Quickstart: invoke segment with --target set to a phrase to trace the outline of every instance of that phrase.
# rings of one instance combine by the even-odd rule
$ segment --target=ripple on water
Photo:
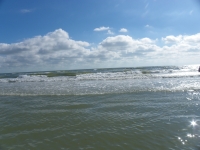
[[[145,92],[143,93],[109,94],[103,95],[69,96],[58,96],[14,97],[10,96],[6,97],[1,97],[0,104],[1,109],[0,120],[1,118],[0,127],[0,145],[8,149],[63,149],[111,149],[142,149],[190,149],[198,145],[199,135],[199,117],[200,111],[196,105],[199,100],[197,97],[190,101],[186,100],[187,92],[171,92],[167,93],[163,92]],[[181,140],[185,141],[184,145]]]

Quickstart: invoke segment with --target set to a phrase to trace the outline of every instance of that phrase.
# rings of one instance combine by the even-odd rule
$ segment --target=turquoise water
[[[178,69],[166,68],[145,68],[146,72],[141,73],[136,70],[128,73],[123,71],[108,71],[77,75],[72,77],[65,76],[49,77],[39,75],[35,76],[30,76],[21,74],[17,77],[0,79],[0,150],[47,149],[108,149],[161,150],[169,150],[196,150],[200,149],[200,93],[199,74],[193,70],[194,66],[190,67],[186,66]]]

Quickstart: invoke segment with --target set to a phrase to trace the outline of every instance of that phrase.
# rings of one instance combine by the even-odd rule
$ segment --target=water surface
[[[0,150],[33,149],[70,149],[117,149],[154,150],[166,149],[177,150],[192,150],[200,149],[200,107],[200,94],[199,73],[194,71],[195,66],[185,66],[183,67],[173,67],[133,68],[128,73],[121,68],[106,70],[87,73],[76,72],[77,76],[60,76],[48,77],[44,75],[31,75],[28,73],[18,73],[17,77],[0,78]]]

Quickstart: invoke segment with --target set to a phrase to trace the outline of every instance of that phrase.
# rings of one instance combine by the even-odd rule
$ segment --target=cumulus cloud
[[[49,66],[51,70],[52,69],[59,69],[76,68],[87,67],[94,68],[100,64],[102,64],[104,68],[106,64],[113,64],[115,65],[124,63],[126,65],[129,61],[130,65],[135,61],[139,61],[143,64],[152,60],[155,62],[161,62],[164,60],[169,61],[170,59],[177,60],[188,58],[199,58],[200,44],[200,33],[193,35],[180,35],[176,36],[172,35],[166,36],[159,40],[155,40],[145,37],[147,38],[134,39],[133,37],[126,35],[111,35],[103,40],[95,46],[91,46],[88,42],[84,41],[80,41],[72,40],[67,32],[61,29],[57,29],[56,31],[50,32],[43,36],[36,36],[32,38],[16,43],[0,43],[0,68],[7,68],[9,67],[18,68],[34,66],[36,71],[38,66],[39,67]],[[163,42],[162,46],[157,44]],[[50,66],[54,66],[54,68],[50,67]]]
[[[167,44],[172,43],[172,44],[175,43],[182,41],[182,35],[176,36],[176,37],[172,35],[170,35],[164,38],[161,39]]]
[[[103,31],[111,29],[109,28],[111,27],[107,27],[101,26],[103,27],[95,28],[94,31]]]
[[[137,40],[132,38],[133,37],[122,35],[117,35],[119,36],[109,37],[102,41],[99,45],[98,50],[109,52],[113,54],[114,52],[115,57],[119,57],[122,59],[126,57],[132,57],[134,56],[145,55],[149,53],[157,51],[160,48],[154,44],[154,41],[148,38],[141,39]]]
[[[81,41],[75,41],[69,38],[69,37],[68,33],[61,29],[59,29],[44,35],[46,36],[37,36],[33,38],[27,39],[21,42],[17,43],[8,44],[4,43],[0,43],[0,56],[2,56],[6,59],[5,62],[11,66],[15,66],[17,64],[21,64],[22,66],[25,64],[30,65],[39,63],[48,64],[49,62],[53,62],[53,60],[56,60],[56,64],[57,63],[63,59],[74,58],[79,57],[83,57],[88,55],[90,51],[86,48],[91,45],[87,42]]]
[[[165,44],[169,44],[163,47],[163,49],[170,51],[179,52],[183,53],[186,52],[188,53],[184,55],[190,54],[187,52],[190,52],[194,54],[193,52],[196,52],[196,54],[197,55],[199,55],[199,53],[197,53],[198,52],[200,51],[200,33],[193,35],[183,35],[173,36],[171,35],[164,38],[162,38],[162,42],[163,40]]]
[[[188,44],[192,44],[194,45],[199,44],[200,40],[200,33],[193,35],[184,35],[172,36],[174,35],[167,36],[164,38],[161,39],[167,44],[178,44],[183,43]]]
[[[120,32],[124,32],[122,33],[128,32],[128,30],[124,28],[122,28],[118,31]]]

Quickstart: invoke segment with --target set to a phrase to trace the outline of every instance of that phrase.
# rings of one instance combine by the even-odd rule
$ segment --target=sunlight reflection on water
[[[191,123],[191,127],[192,125],[193,127],[197,125],[196,121],[193,120],[189,123]]]
[[[183,132],[179,134],[181,134],[181,136],[177,136],[178,140],[184,147],[184,148],[193,147],[197,149],[198,150],[200,149],[200,138],[199,121],[199,117],[197,113],[198,109],[199,111],[199,106],[200,94],[199,90],[195,90],[195,89],[193,90],[188,90],[187,93],[186,99],[188,107],[189,106],[194,106],[194,108],[189,110],[188,108],[185,108],[187,112],[190,112],[190,116],[188,116],[188,120],[189,118],[187,125],[180,130],[179,131]]]
[[[89,148],[100,149],[134,149],[160,149],[165,150],[169,149],[186,150],[195,148],[199,146],[200,136],[200,110],[197,104],[200,104],[199,97],[194,94],[199,95],[200,91],[192,90],[180,92],[147,92],[120,94],[95,95],[77,96],[73,95],[69,96],[33,96],[1,96],[0,107],[2,111],[0,117],[3,121],[0,122],[1,127],[0,131],[1,135],[0,139],[0,143],[3,147],[12,149],[23,149],[22,145],[31,149],[31,144],[40,149],[50,149],[54,146],[55,148],[68,147],[72,149],[85,149]],[[14,135],[14,140],[9,144]],[[187,100],[186,96],[192,99]],[[49,140],[51,143],[47,147]],[[23,139],[28,139],[28,142]],[[144,143],[149,143],[148,145]]]

